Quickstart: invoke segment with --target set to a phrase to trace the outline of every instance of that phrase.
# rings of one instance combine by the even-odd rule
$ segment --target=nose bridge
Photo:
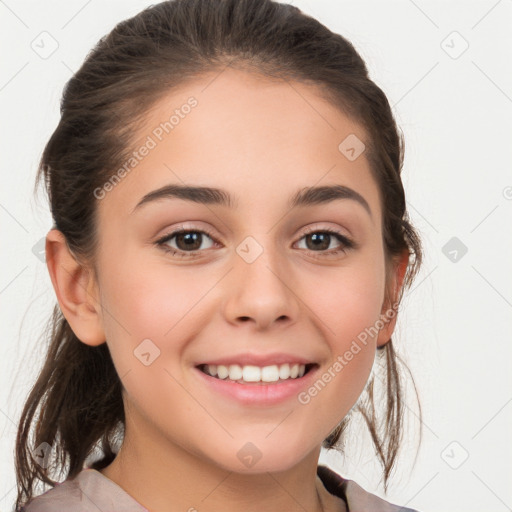
[[[235,261],[236,266],[240,268],[242,277],[246,276],[251,280],[255,280],[258,282],[265,282],[265,287],[269,286],[283,286],[282,280],[285,280],[285,275],[281,276],[278,274],[287,274],[287,267],[285,261],[286,256],[283,252],[284,247],[275,238],[271,232],[267,233],[259,233],[252,235],[247,235],[236,247],[237,258]],[[277,284],[273,282],[277,280]]]
[[[263,235],[247,236],[237,246],[234,261],[234,270],[228,293],[227,305],[225,313],[229,321],[234,322],[247,318],[251,319],[261,327],[268,325],[279,319],[285,318],[295,320],[298,313],[297,299],[288,282],[290,280],[288,268],[285,261],[285,255],[280,253],[281,248],[269,233]]]

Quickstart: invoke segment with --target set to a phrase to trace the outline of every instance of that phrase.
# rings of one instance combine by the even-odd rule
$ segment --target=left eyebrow
[[[144,204],[161,199],[169,199],[176,198],[204,204],[212,204],[224,206],[231,208],[237,207],[238,203],[230,193],[222,189],[212,187],[172,184],[170,184],[145,194],[133,209],[131,213],[133,213]],[[306,187],[299,190],[293,195],[288,202],[288,208],[291,209],[297,207],[310,206],[329,203],[336,200],[346,199],[353,200],[360,204],[366,210],[370,217],[372,217],[372,213],[369,205],[365,198],[351,188],[341,185],[329,185],[331,186]]]
[[[290,209],[300,206],[309,206],[329,203],[335,200],[347,199],[354,200],[362,206],[373,219],[372,213],[369,205],[365,198],[356,191],[348,187],[341,185],[334,185],[330,186],[307,187],[300,190],[290,199],[289,204]]]

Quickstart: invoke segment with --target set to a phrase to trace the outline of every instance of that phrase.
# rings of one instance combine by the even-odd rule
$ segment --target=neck
[[[204,457],[199,457],[177,445],[153,435],[136,436],[144,441],[142,447],[131,438],[131,430],[127,423],[123,444],[114,461],[100,472],[112,480],[149,511],[170,512],[197,511],[254,512],[310,511],[315,512],[341,512],[346,510],[343,501],[329,493],[316,473],[320,447],[309,454],[295,466],[284,471],[246,474],[229,471],[218,466]]]

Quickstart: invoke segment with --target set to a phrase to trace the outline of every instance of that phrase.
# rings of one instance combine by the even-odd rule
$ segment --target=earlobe
[[[92,272],[78,262],[70,250],[62,232],[56,229],[51,229],[48,233],[46,239],[46,261],[51,280],[62,312],[76,336],[84,343],[93,346],[100,345],[105,342],[105,337],[100,314],[101,308],[97,291],[97,284],[94,279]]]
[[[398,259],[394,262],[389,293],[384,301],[381,312],[381,319],[383,325],[379,332],[377,342],[377,348],[383,348],[390,340],[396,325],[398,302],[409,262],[409,251],[405,249]]]

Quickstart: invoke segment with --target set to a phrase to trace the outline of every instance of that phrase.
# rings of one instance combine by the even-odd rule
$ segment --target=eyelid
[[[184,232],[196,232],[206,234],[215,244],[219,243],[216,236],[206,227],[200,227],[196,225],[188,225],[183,224],[173,228],[166,234],[160,237],[155,241],[156,245],[160,246],[163,250],[186,257],[188,255],[192,257],[207,250],[203,249],[193,251],[183,251],[166,246],[166,243],[177,235]],[[318,256],[327,255],[342,251],[346,251],[359,248],[359,244],[350,237],[342,232],[340,228],[329,227],[318,225],[311,225],[302,230],[294,244],[298,242],[310,233],[327,233],[336,237],[344,247],[340,249],[327,251],[318,251]],[[310,251],[308,252],[316,253],[317,251]]]
[[[325,225],[315,225],[309,226],[302,231],[299,240],[305,236],[312,233],[321,232],[325,232],[337,235],[343,240],[347,247],[355,249],[359,248],[359,244],[350,235],[343,233],[342,229],[338,227],[334,227],[330,226],[326,227]]]
[[[188,226],[183,224],[170,229],[166,234],[159,237],[159,238],[154,242],[158,244],[171,239],[175,236],[181,233],[186,232],[194,232],[203,233],[209,236],[214,242],[218,243],[218,239],[208,228],[196,226]],[[190,251],[191,254],[195,251]]]

